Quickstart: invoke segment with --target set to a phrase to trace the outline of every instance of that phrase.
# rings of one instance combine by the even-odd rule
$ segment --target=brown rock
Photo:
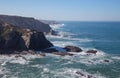
[[[89,53],[96,54],[98,52],[95,50],[89,50],[85,53]]]
[[[65,49],[65,50],[69,52],[81,52],[83,50],[78,47],[74,46],[67,46],[63,48]]]

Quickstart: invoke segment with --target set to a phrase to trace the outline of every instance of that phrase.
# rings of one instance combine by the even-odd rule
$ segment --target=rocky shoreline
[[[0,54],[39,54],[38,51],[41,53],[52,53],[54,54],[63,56],[68,55],[72,56],[74,54],[68,53],[71,52],[82,52],[83,50],[81,48],[74,46],[69,45],[61,48],[61,47],[58,48],[62,50],[59,50],[55,47],[54,46],[51,42],[47,40],[44,33],[51,35],[55,33],[52,33],[55,31],[47,24],[45,24],[41,22],[36,19],[27,17],[16,16],[0,15]],[[98,52],[94,50],[90,50],[88,51],[87,52],[87,53],[91,53],[95,54]],[[45,54],[44,55],[45,57]]]

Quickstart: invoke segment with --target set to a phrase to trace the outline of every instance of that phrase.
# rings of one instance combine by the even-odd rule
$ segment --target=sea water
[[[88,75],[91,76],[90,78],[120,78],[120,22],[89,22],[69,21],[61,21],[62,25],[52,25],[53,29],[59,32],[59,36],[46,36],[48,40],[49,40],[56,46],[60,47],[64,47],[68,45],[72,45],[80,47],[83,51],[79,53],[77,53],[73,52],[74,55],[72,56],[60,56],[52,54],[48,54],[44,57],[39,56],[35,55],[21,55],[27,59],[23,59],[22,57],[16,58],[15,59],[15,55],[8,56],[2,55],[0,57],[0,78],[89,78],[88,76]],[[86,54],[86,51],[93,49],[94,49],[98,51],[97,54]],[[109,60],[109,62],[105,62],[105,60]],[[82,76],[81,74],[82,72]]]

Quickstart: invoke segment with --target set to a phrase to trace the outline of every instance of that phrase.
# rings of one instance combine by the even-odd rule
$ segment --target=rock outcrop
[[[30,38],[30,42],[29,49],[38,50],[38,51],[41,50],[48,48],[53,46],[53,44],[48,41],[45,37],[43,33],[39,32],[33,32],[35,33],[31,34]]]
[[[65,50],[69,52],[81,52],[83,50],[78,47],[74,46],[67,46],[63,48],[65,49]]]
[[[89,50],[85,53],[89,53],[96,54],[97,52],[97,50]]]
[[[33,50],[38,51],[43,50],[45,49],[53,46],[53,44],[46,39],[43,33],[43,32],[33,29],[29,28],[31,29],[25,27],[25,28],[23,27],[15,26],[5,21],[1,20],[1,17],[0,19],[0,53],[7,53],[7,54],[15,52],[13,51],[18,51],[20,52],[26,50]]]

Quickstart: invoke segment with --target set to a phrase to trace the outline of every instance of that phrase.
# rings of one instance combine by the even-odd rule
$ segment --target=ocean
[[[89,22],[69,21],[60,21],[61,25],[54,25],[50,26],[55,30],[58,31],[59,35],[60,36],[46,36],[48,40],[49,40],[56,46],[60,47],[64,47],[68,45],[73,45],[81,48],[82,50],[83,48],[83,52],[78,53],[74,53],[74,55],[72,56],[60,56],[48,53],[45,57],[43,57],[35,55],[23,55],[27,60],[24,59],[20,57],[19,58],[15,58],[15,56],[7,56],[1,55],[0,58],[0,78],[120,78],[120,22]],[[92,49],[99,51],[96,53],[98,54],[89,54],[91,55],[86,54],[86,51]]]

